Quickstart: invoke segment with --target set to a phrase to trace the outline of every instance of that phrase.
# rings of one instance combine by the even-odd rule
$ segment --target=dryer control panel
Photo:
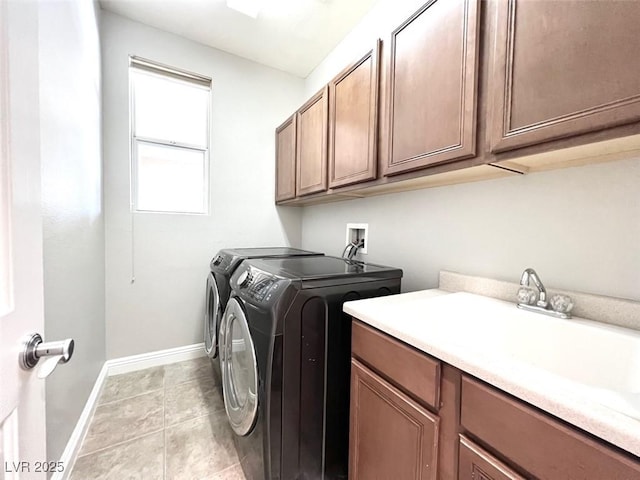
[[[253,304],[269,304],[282,289],[287,281],[278,277],[272,275],[246,265],[242,265],[234,274],[231,281],[231,287],[239,296]]]

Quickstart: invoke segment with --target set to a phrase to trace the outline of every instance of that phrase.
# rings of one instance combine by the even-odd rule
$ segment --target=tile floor
[[[107,380],[71,475],[71,480],[124,479],[155,480],[245,480],[233,443],[232,433],[227,421],[220,389],[209,359],[205,357],[110,377]]]

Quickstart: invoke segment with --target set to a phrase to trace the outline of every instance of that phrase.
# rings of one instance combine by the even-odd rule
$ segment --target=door
[[[478,60],[479,0],[430,0],[418,12],[392,33],[391,38],[387,98],[388,118],[385,130],[388,137],[388,157],[384,164],[386,176],[475,156],[477,117],[476,112],[477,98]]]
[[[204,331],[204,335],[205,351],[210,358],[216,358],[218,355],[219,342],[218,341],[218,336],[222,314],[218,284],[213,273],[210,272],[207,279],[206,292],[206,307]]]
[[[252,431],[257,419],[258,411],[258,373],[255,349],[245,314],[237,298],[231,298],[227,305],[221,327],[221,340],[223,344],[221,355],[222,375],[224,403],[230,424],[235,433],[241,436],[247,435]]]
[[[304,104],[297,112],[297,135],[296,148],[297,170],[296,191],[297,197],[327,190],[327,160],[328,126],[328,87],[325,87]]]
[[[379,86],[378,59],[382,43],[378,40],[374,48],[352,65],[344,70],[329,83],[329,187],[333,188],[375,179],[377,163],[378,98]]]
[[[275,198],[277,202],[294,198],[296,195],[296,115],[294,114],[276,129],[276,193]]]
[[[0,232],[0,464],[6,480],[45,478],[45,473],[36,472],[39,462],[46,462],[44,382],[36,377],[36,369],[24,371],[19,366],[20,343],[25,334],[44,331],[43,306],[42,231],[41,215],[40,176],[38,46],[38,4],[34,2],[12,2],[0,1]]]
[[[439,418],[431,413],[368,369],[356,360],[352,360],[351,369],[351,388],[349,470],[349,480],[383,480],[392,479],[415,480],[435,480],[437,473],[437,449]]]
[[[496,28],[493,63],[490,79],[490,89],[492,107],[489,127],[492,152],[499,152],[593,131],[640,120],[640,75],[638,21],[640,17],[640,1],[536,1],[504,0],[496,3]]]

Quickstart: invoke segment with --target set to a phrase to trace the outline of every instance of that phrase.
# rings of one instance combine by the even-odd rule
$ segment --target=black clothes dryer
[[[244,248],[222,249],[214,256],[210,263],[210,272],[207,278],[206,293],[206,310],[204,322],[204,339],[205,351],[210,358],[215,358],[218,353],[218,335],[220,322],[230,294],[229,280],[236,269],[244,259],[269,258],[277,258],[297,256],[319,256],[324,254],[288,247],[266,247],[264,248]]]
[[[398,269],[325,256],[278,259],[247,260],[238,267],[231,279],[232,292],[220,330],[220,356],[225,407],[231,426],[236,434],[234,438],[245,476],[249,480],[346,479],[348,474],[348,454],[351,318],[341,310],[345,301],[400,293],[402,271]]]

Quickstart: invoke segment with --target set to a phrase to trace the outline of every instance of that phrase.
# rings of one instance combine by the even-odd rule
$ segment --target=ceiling
[[[228,8],[225,0],[99,0],[103,9],[134,20],[254,61],[305,78],[348,33],[378,0],[260,0],[262,7],[256,19]]]

